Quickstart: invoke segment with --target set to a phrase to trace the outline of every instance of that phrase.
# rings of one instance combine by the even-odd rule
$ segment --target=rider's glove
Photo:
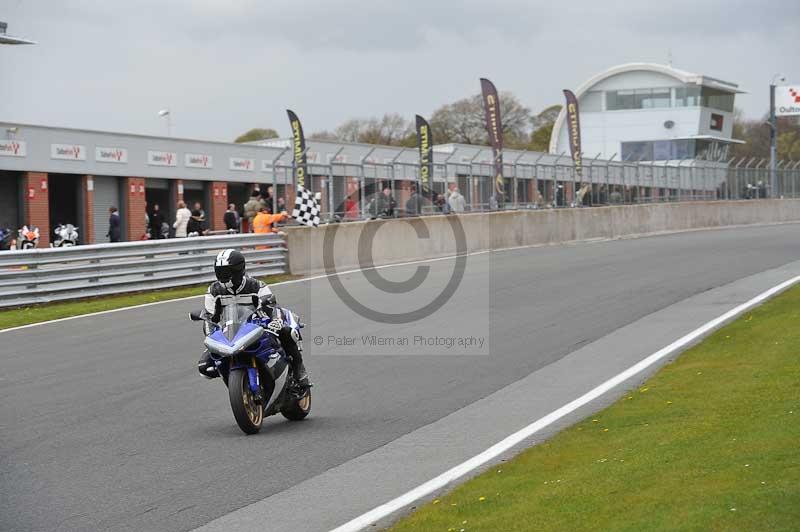
[[[270,321],[267,325],[267,331],[275,336],[279,336],[280,331],[284,326],[283,320],[279,318],[275,318]]]

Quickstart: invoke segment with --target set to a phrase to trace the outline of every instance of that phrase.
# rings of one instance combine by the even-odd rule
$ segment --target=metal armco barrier
[[[191,285],[209,282],[214,279],[213,265],[215,254],[222,249],[231,248],[241,249],[247,260],[247,270],[250,275],[259,276],[285,273],[287,269],[285,241],[282,234],[247,234],[186,238],[31,250],[0,252],[0,307],[12,307],[85,297]]]

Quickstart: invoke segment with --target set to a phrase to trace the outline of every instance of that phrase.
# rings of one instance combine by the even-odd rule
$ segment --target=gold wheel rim
[[[310,393],[306,392],[304,396],[298,401],[298,405],[301,410],[306,411],[310,408],[310,400],[311,402]]]
[[[258,425],[262,422],[263,412],[262,405],[254,403],[251,391],[247,388],[243,388],[243,400],[246,412],[251,423]]]

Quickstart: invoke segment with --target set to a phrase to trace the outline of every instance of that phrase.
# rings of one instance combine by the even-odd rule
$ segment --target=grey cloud
[[[159,134],[165,130],[154,111],[168,105],[173,108],[175,134],[226,140],[253,126],[273,127],[287,135],[285,107],[297,109],[309,131],[333,128],[347,118],[398,112],[410,117],[415,113],[430,114],[437,106],[478,92],[478,77],[487,76],[536,111],[561,100],[561,88],[576,87],[595,73],[616,64],[633,61],[665,62],[671,49],[677,67],[737,82],[753,92],[736,100],[750,117],[764,113],[767,83],[774,72],[783,71],[800,82],[800,66],[795,53],[800,1],[745,2],[741,0],[604,2],[590,1],[563,2],[415,0],[402,2],[338,0],[316,1],[102,1],[8,0],[0,4],[0,20],[8,20],[11,31],[39,40],[37,47],[0,49],[0,71],[14,76],[0,76],[0,115],[3,119]]]

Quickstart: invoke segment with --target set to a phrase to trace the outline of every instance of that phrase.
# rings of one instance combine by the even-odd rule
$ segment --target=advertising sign
[[[213,168],[213,157],[209,155],[203,154],[196,154],[187,153],[185,156],[185,166],[193,168]]]
[[[433,180],[433,141],[431,129],[427,121],[421,115],[417,115],[415,120],[419,155],[421,190],[423,197],[428,198],[430,197],[432,178]]]
[[[253,171],[255,168],[255,159],[247,158],[235,157],[231,157],[229,163],[229,169],[237,171]]]
[[[83,161],[86,160],[86,152],[85,147],[81,145],[63,144],[51,144],[51,159],[75,160],[79,160]]]
[[[800,115],[800,85],[795,86],[781,86],[775,88],[775,108],[776,116],[796,116]]]
[[[114,147],[102,147],[98,146],[95,150],[95,161],[100,162],[117,163],[122,164],[128,162],[128,153],[127,149]]]
[[[287,110],[287,114],[289,119],[292,132],[292,138],[294,182],[297,187],[301,188],[305,188],[305,178],[307,171],[306,144],[302,126],[300,121],[296,114],[291,110]]]
[[[27,152],[26,143],[25,141],[9,140],[0,140],[0,156],[25,157]]]
[[[164,166],[173,167],[177,166],[177,154],[174,152],[169,152],[149,150],[148,153],[148,165],[155,166]]]
[[[579,106],[578,101],[574,93],[570,90],[563,90],[566,101],[567,121],[570,150],[578,182],[582,180],[582,157],[581,136]]]
[[[505,191],[505,183],[503,173],[503,147],[504,143],[499,96],[495,86],[491,81],[485,78],[481,78],[482,95],[486,127],[493,152],[495,178],[494,179],[494,186],[497,197],[499,203],[503,203],[503,198]]]

